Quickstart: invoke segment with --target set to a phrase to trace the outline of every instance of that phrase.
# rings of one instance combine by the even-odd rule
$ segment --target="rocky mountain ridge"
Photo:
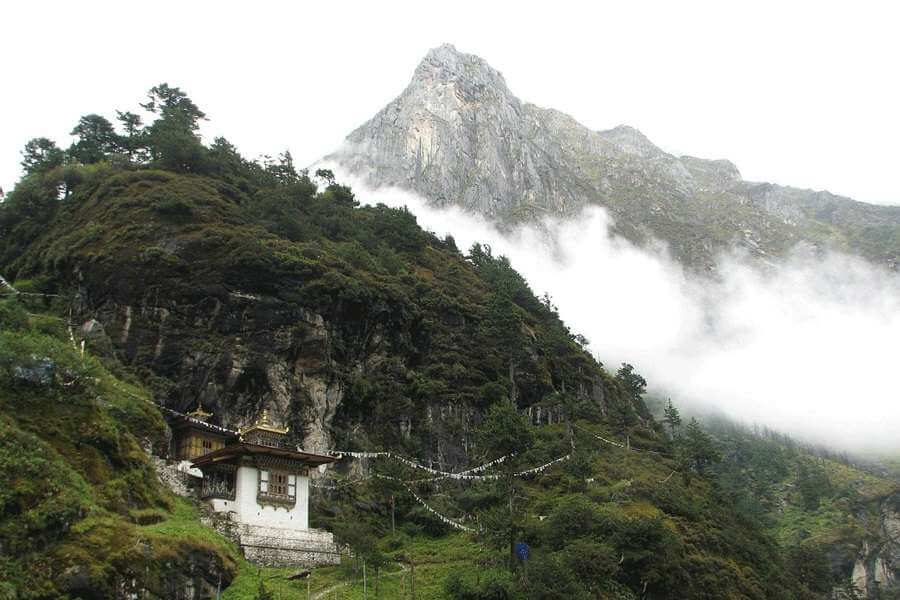
[[[457,205],[503,226],[536,221],[547,214],[572,219],[589,205],[606,207],[615,221],[617,232],[640,244],[654,238],[663,240],[683,263],[699,269],[713,269],[718,252],[737,245],[762,260],[784,254],[798,243],[853,252],[896,269],[900,255],[900,207],[868,205],[829,193],[744,181],[734,163],[665,153],[635,128],[623,126],[604,131],[591,131],[564,113],[522,102],[509,89],[502,75],[480,58],[445,44],[428,52],[403,92],[369,121],[351,133],[341,149],[328,157],[375,187],[395,186],[417,192],[435,206]]]

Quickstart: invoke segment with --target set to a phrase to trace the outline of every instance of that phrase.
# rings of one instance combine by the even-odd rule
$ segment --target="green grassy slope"
[[[15,298],[0,301],[0,506],[0,596],[4,598],[109,598],[128,590],[146,588],[163,598],[191,577],[190,568],[202,565],[228,583],[236,570],[237,550],[199,523],[196,512],[175,500],[157,479],[142,444],[158,446],[165,443],[164,422],[145,389],[128,377],[116,376],[90,354],[83,356],[67,341],[64,322],[57,316],[30,312],[41,307]]]

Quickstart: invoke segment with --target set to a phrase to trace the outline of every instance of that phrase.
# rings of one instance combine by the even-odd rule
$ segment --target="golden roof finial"
[[[242,429],[240,434],[245,434],[254,430],[258,430],[281,434],[286,434],[289,432],[289,428],[278,428],[270,421],[268,409],[263,409],[262,413],[253,424]]]
[[[205,422],[213,413],[209,413],[204,411],[202,407],[202,402],[198,397],[198,404],[196,409],[187,415],[191,417]]]

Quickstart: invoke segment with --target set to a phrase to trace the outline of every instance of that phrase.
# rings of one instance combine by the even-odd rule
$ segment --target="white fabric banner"
[[[475,529],[468,527],[441,514],[431,507],[414,492],[411,488],[407,488],[411,495],[425,508],[443,522],[458,529],[469,532],[477,531]]]

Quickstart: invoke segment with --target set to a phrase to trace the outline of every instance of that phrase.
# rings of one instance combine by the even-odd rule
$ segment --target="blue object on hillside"
[[[529,558],[530,553],[530,549],[528,544],[521,542],[515,544],[515,554],[518,559],[523,562]]]

